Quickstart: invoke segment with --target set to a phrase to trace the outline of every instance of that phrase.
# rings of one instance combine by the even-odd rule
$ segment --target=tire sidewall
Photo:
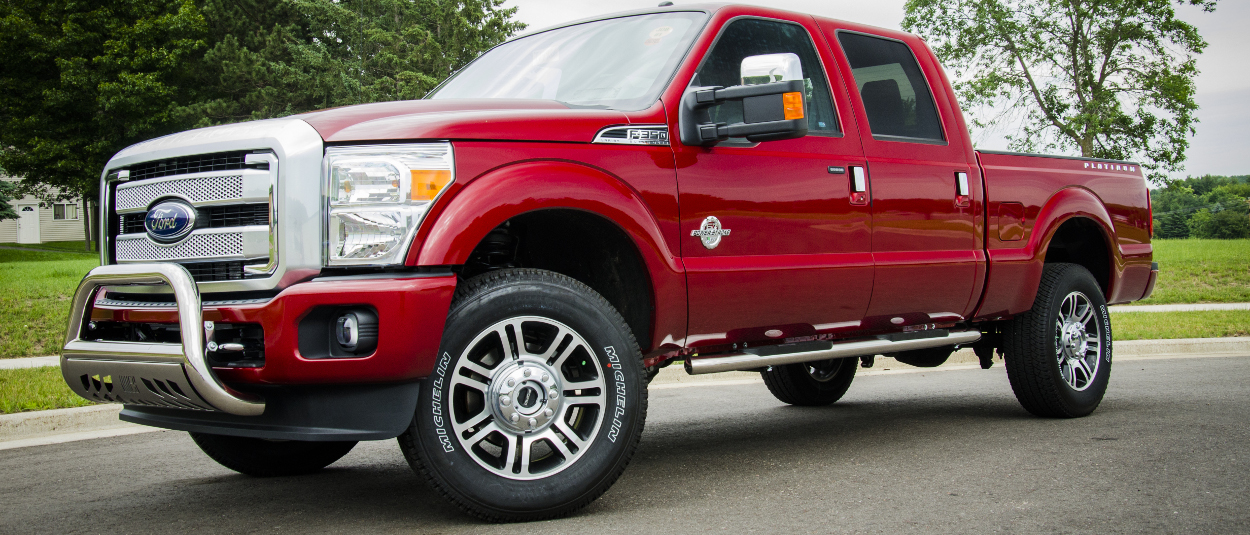
[[[645,417],[645,378],[635,341],[610,308],[586,288],[581,291],[554,282],[526,280],[491,286],[461,302],[449,315],[434,372],[425,380],[411,431],[426,467],[449,493],[486,509],[507,513],[542,515],[543,511],[555,511],[601,491],[599,487],[612,483],[640,435]],[[499,321],[518,316],[541,316],[564,324],[582,336],[593,351],[605,380],[606,407],[600,427],[588,449],[570,466],[553,475],[535,480],[511,480],[482,468],[454,435],[451,423],[451,389],[446,387],[465,349],[483,329]]]
[[[1040,318],[1050,335],[1046,337],[1047,343],[1046,354],[1050,356],[1048,370],[1056,387],[1055,389],[1060,401],[1070,414],[1083,415],[1090,413],[1100,404],[1109,383],[1112,360],[1112,334],[1108,308],[1100,288],[1089,273],[1079,266],[1071,266],[1064,273]],[[1065,381],[1060,370],[1053,338],[1054,324],[1064,299],[1074,290],[1083,293],[1094,308],[1094,320],[1099,328],[1102,351],[1098,368],[1090,385],[1084,390],[1077,391]]]

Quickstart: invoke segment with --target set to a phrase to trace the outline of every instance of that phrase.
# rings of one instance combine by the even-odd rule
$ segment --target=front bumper
[[[202,305],[198,289],[184,268],[173,263],[101,266],[85,277],[74,297],[65,346],[61,360],[64,379],[75,392],[91,401],[121,403],[134,406],[221,412],[241,416],[257,416],[265,412],[266,403],[258,394],[268,385],[348,385],[409,382],[430,375],[457,279],[451,273],[319,278],[290,286],[268,301]],[[313,309],[326,306],[370,306],[378,312],[378,347],[371,355],[348,358],[308,358],[299,352],[299,324]],[[264,330],[265,363],[259,368],[212,368],[205,357],[205,323],[258,323]],[[88,318],[92,321],[168,323],[179,325],[182,344],[99,341],[84,337],[83,324]],[[167,284],[174,289],[176,306],[93,306],[99,286]]]

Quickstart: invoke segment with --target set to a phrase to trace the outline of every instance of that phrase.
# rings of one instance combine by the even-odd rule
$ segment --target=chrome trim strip
[[[854,357],[942,346],[973,343],[980,339],[981,333],[975,330],[951,332],[946,336],[896,341],[881,338],[833,343],[831,348],[812,351],[805,351],[764,356],[743,352],[687,358],[685,362],[685,370],[692,375],[731,371],[747,370],[771,366],[827,360],[837,358]]]
[[[279,263],[279,244],[278,205],[277,201],[279,168],[280,163],[273,153],[254,153],[245,156],[245,164],[252,164],[262,162],[268,163],[268,172],[271,179],[267,189],[269,208],[268,262],[264,264],[251,266],[244,266],[244,273],[251,275],[271,275],[276,270]]]
[[[91,369],[92,362],[98,363],[99,374],[123,363],[145,362],[128,367],[139,373],[149,369],[155,375],[167,375],[170,364],[180,365],[195,391],[184,394],[194,402],[200,401],[217,410],[241,416],[256,416],[263,413],[266,405],[262,399],[232,390],[217,379],[206,359],[206,339],[199,291],[187,270],[180,265],[167,263],[100,266],[88,273],[80,283],[72,301],[65,343],[60,361],[67,384],[82,396],[69,373],[71,368],[77,373]],[[100,286],[137,285],[152,285],[163,284],[172,287],[177,305],[182,344],[169,344],[86,341],[81,339],[82,325]]]
[[[134,301],[110,299],[106,297],[96,301],[94,306],[101,307],[138,308],[176,308],[176,303],[172,303],[160,301]],[[203,301],[200,305],[204,308],[209,308],[227,306],[262,305],[267,303],[272,299],[268,298],[259,298],[257,299],[217,300]]]

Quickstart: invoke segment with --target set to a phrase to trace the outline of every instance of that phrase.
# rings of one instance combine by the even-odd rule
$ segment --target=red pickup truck
[[[988,368],[999,354],[1021,405],[1040,417],[1079,417],[1094,411],[1106,389],[1112,361],[1112,333],[1106,306],[1148,297],[1155,281],[1147,187],[1140,167],[1130,162],[975,151],[948,80],[930,49],[914,35],[759,7],[680,5],[580,21],[514,38],[483,54],[420,101],[378,103],[191,131],[141,143],[117,153],[102,175],[102,265],[85,278],[74,299],[61,364],[67,384],[88,400],[122,403],[125,421],[190,432],[203,451],[228,468],[260,477],[317,471],[346,454],[358,441],[396,438],[413,468],[469,513],[499,521],[564,515],[599,497],[622,473],[642,436],[650,377],[676,361],[692,374],[755,369],[780,402],[804,406],[834,403],[847,391],[857,369],[883,354],[916,366],[938,366],[958,347],[971,347]]]

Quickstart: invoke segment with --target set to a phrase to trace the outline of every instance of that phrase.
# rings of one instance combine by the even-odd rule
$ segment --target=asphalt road
[[[160,432],[0,452],[0,532],[372,532],[507,533],[688,532],[873,532],[892,533],[1087,532],[1250,533],[1250,355],[1244,357],[1116,361],[1106,401],[1090,418],[1048,421],[1030,416],[1017,405],[1001,368],[867,376],[859,377],[844,400],[826,409],[791,408],[776,402],[761,383],[653,389],[648,427],[640,451],[623,477],[605,496],[571,518],[528,525],[485,525],[459,513],[410,472],[393,441],[366,443],[317,476],[257,480],[230,472],[203,456],[184,433]]]

